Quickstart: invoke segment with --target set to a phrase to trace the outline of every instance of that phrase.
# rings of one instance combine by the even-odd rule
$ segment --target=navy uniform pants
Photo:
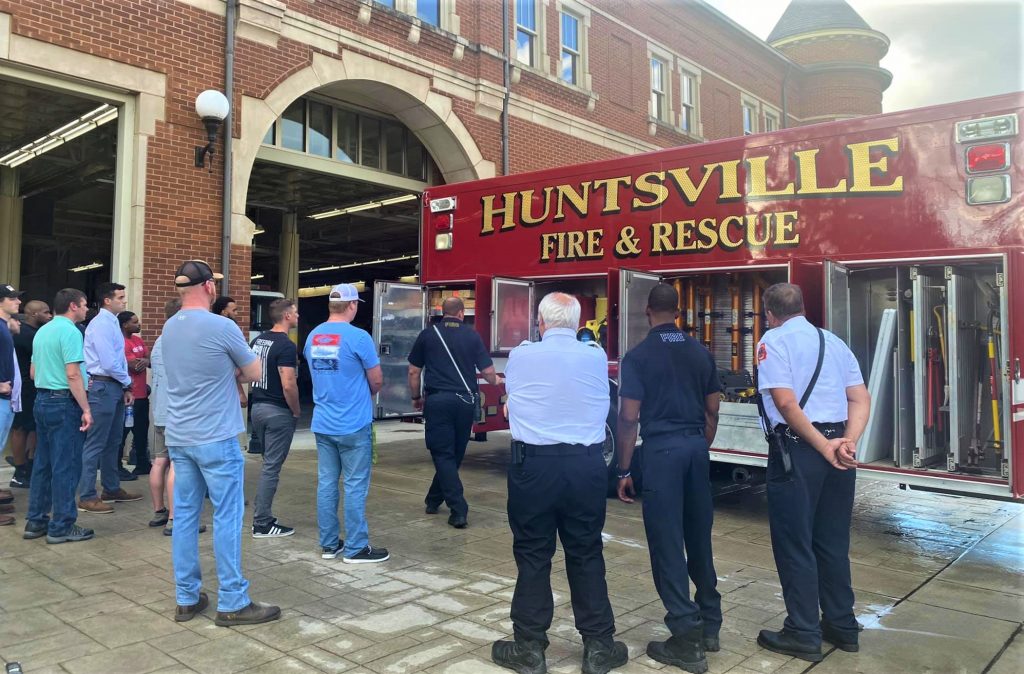
[[[426,505],[437,507],[444,500],[452,514],[468,515],[468,505],[463,494],[463,486],[458,472],[464,457],[477,407],[475,399],[473,404],[467,404],[468,393],[436,392],[427,396],[424,401],[425,441],[435,467],[435,475],[425,499]]]
[[[787,437],[793,470],[789,476],[785,475],[780,456],[770,455],[767,470],[767,488],[771,541],[788,615],[784,627],[810,646],[821,644],[821,621],[856,640],[858,626],[853,611],[854,603],[849,556],[850,531],[856,476],[856,469],[840,470],[832,467],[823,456],[804,441]]]
[[[556,533],[562,544],[576,627],[585,640],[611,638],[615,633],[614,617],[608,596],[603,555],[602,533],[606,511],[607,469],[602,457],[600,445],[579,448],[574,454],[527,455],[523,463],[509,467],[507,512],[513,536],[513,551],[518,570],[518,576],[511,607],[511,617],[517,639],[548,643],[546,635],[553,619],[553,600],[550,582],[551,563],[556,547]]]
[[[710,463],[708,445],[701,431],[694,435],[644,441],[642,510],[655,584],[667,612],[665,623],[673,635],[682,635],[702,625],[704,635],[717,636],[722,623],[721,596],[716,588],[717,580],[712,553],[713,502],[710,481]],[[689,580],[693,581],[696,591],[692,601],[689,592]]]

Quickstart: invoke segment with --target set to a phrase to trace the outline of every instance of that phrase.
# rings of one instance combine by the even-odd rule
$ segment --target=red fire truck
[[[377,283],[374,326],[389,384],[378,399],[378,415],[384,417],[413,414],[405,387],[405,359],[413,339],[447,295],[463,296],[473,323],[501,366],[512,348],[535,335],[536,308],[544,294],[558,290],[576,295],[583,308],[579,337],[606,349],[613,392],[619,359],[646,335],[645,300],[653,283],[672,283],[679,293],[680,326],[705,344],[717,361],[725,390],[712,460],[738,466],[737,476],[766,465],[766,448],[752,396],[753,349],[766,327],[761,305],[761,292],[772,283],[790,281],[803,287],[809,318],[844,338],[856,354],[872,395],[871,419],[857,450],[864,474],[920,488],[1004,498],[1020,497],[1024,489],[1024,254],[1024,145],[1018,130],[1024,95],[1019,93],[916,110],[796,128],[531,173],[432,188],[423,195],[420,284]],[[501,387],[485,387],[477,431],[504,428]],[[614,457],[614,439],[609,433],[608,461]]]

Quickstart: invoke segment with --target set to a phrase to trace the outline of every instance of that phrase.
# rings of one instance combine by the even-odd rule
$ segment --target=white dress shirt
[[[590,445],[603,442],[605,438],[605,424],[609,408],[609,386],[607,360],[604,350],[577,342],[574,329],[552,328],[546,330],[540,342],[522,344],[511,351],[504,373],[511,431],[514,439],[533,445],[548,445],[561,443]]]

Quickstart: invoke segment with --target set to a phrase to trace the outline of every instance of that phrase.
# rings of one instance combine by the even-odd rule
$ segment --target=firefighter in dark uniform
[[[538,310],[541,341],[520,345],[511,352],[505,369],[508,413],[513,440],[508,479],[507,510],[518,574],[510,612],[515,638],[492,644],[492,661],[521,674],[546,673],[545,651],[549,643],[546,635],[553,618],[553,601],[550,580],[552,558],[556,549],[556,537],[561,540],[576,627],[584,640],[582,674],[602,674],[629,662],[626,644],[614,640],[615,624],[606,584],[602,534],[606,512],[607,470],[602,453],[609,400],[607,357],[602,349],[576,341],[581,309],[577,298],[563,293],[550,293],[541,300]]]
[[[783,282],[766,289],[763,298],[769,329],[757,347],[758,386],[770,427],[767,487],[771,541],[788,614],[781,631],[761,630],[757,642],[765,649],[813,662],[822,660],[822,638],[845,651],[857,652],[859,627],[853,613],[854,602],[849,557],[850,530],[856,477],[856,443],[868,421],[870,400],[857,360],[845,343],[833,334],[817,328],[806,320],[800,287]]]
[[[442,308],[443,316],[440,322],[423,330],[418,336],[408,357],[409,365],[408,380],[414,407],[425,412],[425,441],[435,466],[435,475],[425,499],[425,513],[436,514],[443,500],[451,511],[447,524],[460,529],[467,527],[468,506],[458,472],[465,454],[479,402],[476,371],[480,372],[488,383],[497,384],[497,376],[491,359],[478,333],[471,327],[464,324],[464,304],[461,299],[454,297],[443,300]],[[425,368],[426,373],[421,389],[421,374]]]
[[[647,654],[654,660],[697,673],[708,671],[705,651],[718,651],[722,612],[711,548],[713,515],[709,449],[717,431],[721,386],[713,357],[705,347],[676,326],[678,295],[670,285],[659,284],[650,291],[646,312],[651,328],[648,337],[624,356],[620,370],[620,406],[617,431],[619,451],[619,499],[632,504],[634,492],[630,468],[639,424],[643,442],[643,516],[656,588],[667,610],[665,622],[672,635],[667,641],[648,643]],[[691,578],[696,589],[694,600],[689,597],[689,582]]]

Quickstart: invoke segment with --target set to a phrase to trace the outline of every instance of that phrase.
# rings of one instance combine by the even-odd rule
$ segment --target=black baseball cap
[[[200,284],[210,280],[223,280],[223,275],[213,272],[209,264],[202,260],[189,260],[182,263],[178,269],[175,278],[175,285],[178,287],[188,287]]]
[[[23,291],[19,291],[9,284],[2,284],[0,287],[0,299],[13,298],[19,298],[25,294]]]

